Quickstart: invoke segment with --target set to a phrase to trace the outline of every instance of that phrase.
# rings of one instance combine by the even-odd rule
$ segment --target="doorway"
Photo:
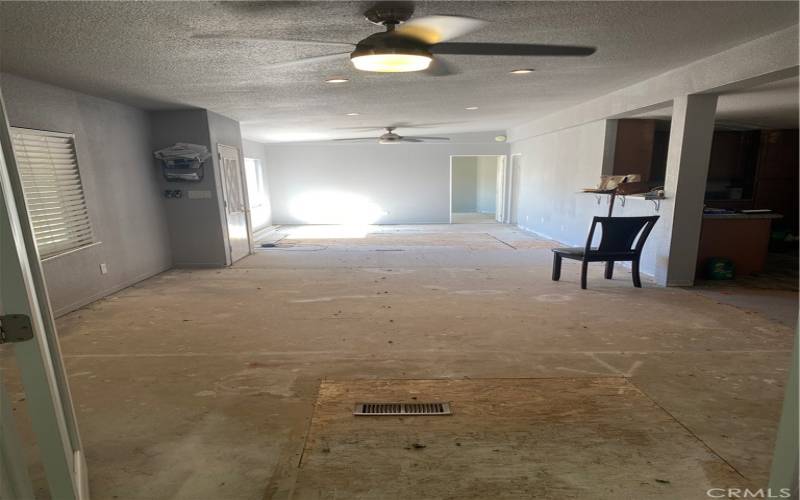
[[[228,234],[228,239],[231,264],[250,254],[251,249],[247,202],[245,190],[245,183],[238,148],[219,144],[218,148],[220,159],[222,183]]]
[[[450,156],[451,178],[450,195],[451,223],[492,223],[503,220],[503,202],[504,171],[505,155],[472,155],[468,156]]]

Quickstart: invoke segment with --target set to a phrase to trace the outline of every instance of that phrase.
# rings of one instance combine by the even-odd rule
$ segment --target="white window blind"
[[[93,234],[84,196],[77,160],[73,135],[11,127],[11,134],[15,155],[22,182],[24,195],[40,256],[47,257],[93,243]]]

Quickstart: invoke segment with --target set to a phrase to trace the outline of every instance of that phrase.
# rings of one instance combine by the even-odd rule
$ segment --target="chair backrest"
[[[628,254],[635,256],[640,254],[647,238],[659,216],[642,216],[640,217],[594,217],[591,226],[587,240],[585,251],[586,255],[593,254],[605,254],[609,253],[620,254]],[[600,242],[596,249],[592,249],[591,245],[594,237],[595,229],[599,223],[602,228],[602,234]]]

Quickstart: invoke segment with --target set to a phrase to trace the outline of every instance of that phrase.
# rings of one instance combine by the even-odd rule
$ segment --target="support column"
[[[691,286],[694,282],[703,208],[716,110],[717,96],[709,94],[697,94],[674,98],[665,177],[665,196],[670,199],[662,203],[661,218],[656,226],[661,237],[654,240],[662,243],[656,252],[656,280],[662,286]]]

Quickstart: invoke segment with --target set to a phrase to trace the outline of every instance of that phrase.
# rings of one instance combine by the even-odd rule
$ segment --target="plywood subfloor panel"
[[[742,485],[742,478],[689,432],[624,378],[382,380],[322,381],[293,496],[297,499],[500,499],[594,499],[703,498],[708,488]],[[455,415],[427,417],[354,417],[351,413],[354,402],[371,401],[450,401]]]

